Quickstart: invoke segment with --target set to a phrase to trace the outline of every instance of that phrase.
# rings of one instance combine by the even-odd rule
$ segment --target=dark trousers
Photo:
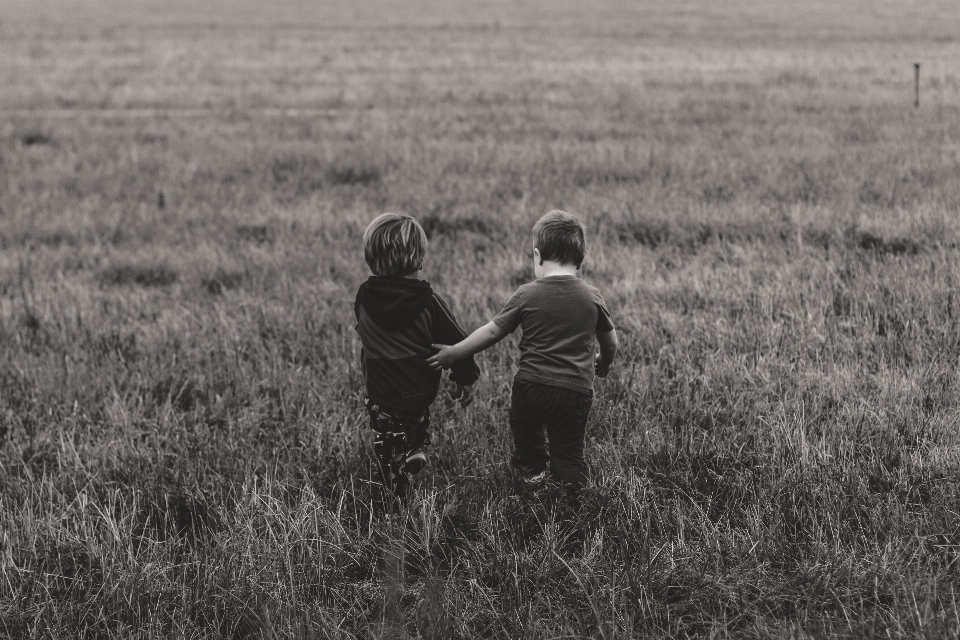
[[[374,434],[374,449],[384,486],[402,500],[405,499],[409,480],[405,465],[407,453],[430,444],[430,413],[428,408],[412,412],[402,412],[384,409],[368,401],[366,405],[370,416],[370,424]]]
[[[515,449],[511,462],[516,467],[526,472],[537,473],[544,471],[549,460],[551,474],[577,490],[586,484],[587,471],[583,453],[587,418],[592,404],[592,396],[563,388],[515,379],[513,386],[509,420],[514,439]],[[545,434],[549,439],[549,451],[546,446]]]

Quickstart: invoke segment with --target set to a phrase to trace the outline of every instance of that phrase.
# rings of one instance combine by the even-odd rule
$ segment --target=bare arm
[[[431,367],[438,370],[448,368],[455,362],[484,350],[503,339],[509,333],[494,322],[490,322],[476,330],[466,338],[455,345],[450,346],[438,344],[431,345],[440,351],[425,360]]]
[[[601,377],[605,377],[616,356],[619,345],[619,340],[615,329],[608,332],[600,332],[596,334],[600,350],[596,357],[595,364],[596,374]]]

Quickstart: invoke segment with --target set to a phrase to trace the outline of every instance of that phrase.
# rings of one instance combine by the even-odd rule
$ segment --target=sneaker
[[[405,462],[405,468],[408,473],[416,474],[426,466],[428,462],[427,456],[423,450],[418,448],[418,449],[411,451],[407,456]]]
[[[538,485],[543,483],[549,478],[549,474],[548,470],[546,470],[534,475],[528,475],[524,477],[524,482],[528,485]]]

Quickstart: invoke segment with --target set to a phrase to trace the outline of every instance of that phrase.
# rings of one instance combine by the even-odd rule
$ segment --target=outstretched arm
[[[606,377],[618,351],[619,342],[616,329],[605,332],[598,332],[596,335],[600,348],[600,350],[595,359],[595,368],[596,374],[600,377]]]
[[[448,368],[455,362],[484,350],[503,339],[509,333],[494,322],[490,322],[475,331],[465,339],[455,345],[450,346],[439,344],[432,345],[439,352],[425,360],[431,367],[438,370]]]

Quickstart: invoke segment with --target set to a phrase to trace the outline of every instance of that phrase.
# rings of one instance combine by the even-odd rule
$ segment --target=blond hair
[[[421,269],[428,243],[426,233],[418,222],[412,217],[408,215],[387,212],[376,217],[368,226],[363,235],[365,261],[375,275],[386,276],[405,276]]]

